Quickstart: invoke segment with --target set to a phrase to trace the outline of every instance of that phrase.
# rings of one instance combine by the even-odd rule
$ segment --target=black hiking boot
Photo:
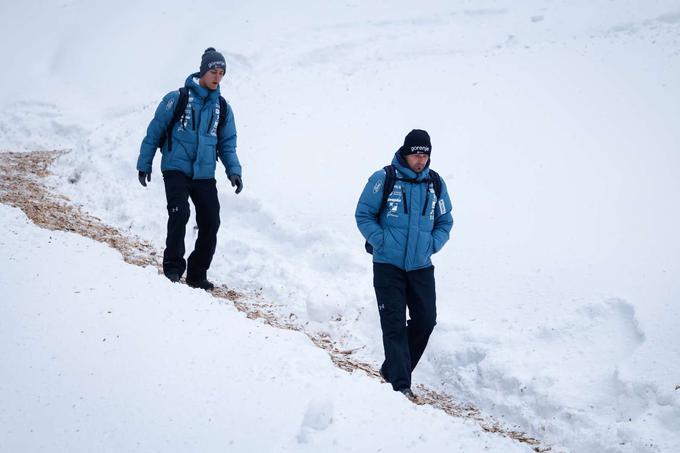
[[[214,289],[214,284],[204,278],[205,279],[197,280],[191,280],[187,279],[186,281],[187,285],[193,288],[199,288],[208,291],[210,291]]]
[[[176,283],[180,281],[180,275],[176,273],[170,273],[166,274],[166,276],[171,282]]]
[[[404,389],[400,389],[396,390],[398,391],[408,398],[411,399],[415,399],[415,395],[414,394],[410,388],[402,388]]]

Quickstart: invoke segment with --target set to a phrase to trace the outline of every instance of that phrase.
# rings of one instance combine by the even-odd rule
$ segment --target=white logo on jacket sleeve
[[[378,193],[378,192],[381,188],[382,184],[382,180],[378,180],[375,184],[373,188],[373,194]]]
[[[440,199],[439,202],[440,214],[442,215],[446,213],[447,212],[445,203],[443,199]]]

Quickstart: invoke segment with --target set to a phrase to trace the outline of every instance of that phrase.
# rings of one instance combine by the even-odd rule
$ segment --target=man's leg
[[[406,327],[406,272],[390,264],[373,263],[374,275],[374,285],[378,306],[382,331],[385,356],[385,361],[382,367],[382,371],[385,377],[392,385],[394,390],[410,388],[411,382],[411,367]]]
[[[183,274],[186,268],[186,263],[184,259],[185,248],[184,241],[186,225],[190,216],[190,209],[188,201],[190,179],[180,171],[167,171],[163,173],[167,203],[168,216],[167,229],[166,246],[163,256],[163,270],[165,275],[168,276],[175,274],[179,277]]]
[[[427,343],[436,323],[436,298],[434,274],[434,266],[429,267],[429,268],[408,272],[407,277],[408,282],[407,289],[407,303],[409,311],[409,318],[407,330],[411,364],[411,371],[415,368],[423,353],[426,347]]]
[[[220,208],[215,179],[207,179],[205,180],[196,180],[192,181],[192,188],[190,192],[191,198],[196,210],[196,221],[198,228],[198,235],[195,244],[194,250],[188,258],[187,281],[191,281],[198,282],[206,279],[207,275],[207,271],[210,266],[216,248],[217,238],[217,234],[220,224],[219,212]]]

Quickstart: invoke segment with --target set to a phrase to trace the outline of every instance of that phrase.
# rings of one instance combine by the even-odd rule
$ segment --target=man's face
[[[202,76],[199,80],[200,85],[211,90],[215,90],[219,85],[225,73],[223,69],[211,69]]]
[[[419,174],[426,166],[429,159],[429,155],[425,154],[411,154],[405,156],[406,162],[411,170]]]

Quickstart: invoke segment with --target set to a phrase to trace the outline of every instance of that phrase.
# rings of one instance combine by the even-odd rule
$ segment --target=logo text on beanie
[[[430,151],[430,147],[426,146],[412,146],[411,148],[411,152],[414,153],[427,153]]]
[[[211,69],[217,67],[223,68],[225,67],[225,63],[221,61],[213,61],[215,62],[211,62],[207,65],[209,69]]]

